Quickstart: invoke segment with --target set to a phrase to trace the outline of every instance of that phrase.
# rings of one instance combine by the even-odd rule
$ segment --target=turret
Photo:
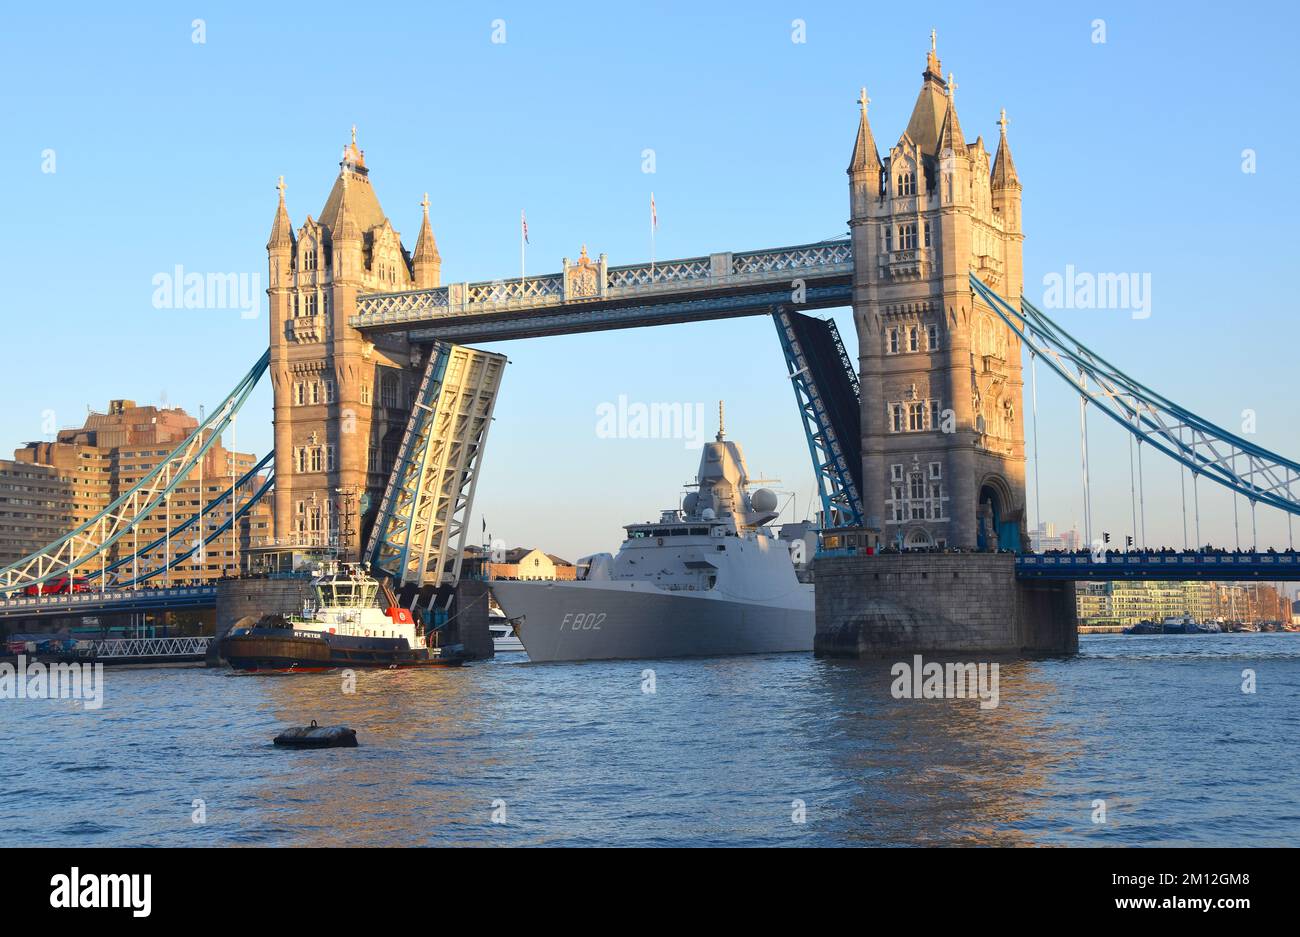
[[[338,206],[331,229],[334,277],[335,281],[346,279],[358,280],[362,277],[364,261],[362,232],[355,219],[349,205],[349,173],[345,170],[340,175],[339,180],[340,184]]]
[[[285,202],[285,190],[284,177],[280,175],[277,187],[280,195],[271,233],[267,245],[270,280],[271,287],[285,286],[291,283],[292,258],[295,247],[295,240],[290,219]]]
[[[1007,116],[1004,108],[999,118],[1000,138],[991,174],[992,206],[995,215],[1000,217],[1008,238],[1014,242],[1014,249],[1007,252],[1005,286],[1002,293],[1014,301],[1023,292],[1023,259],[1020,244],[1023,240],[1022,214],[1022,187],[1015,167],[1007,137]]]
[[[440,284],[440,257],[430,223],[428,194],[426,192],[421,203],[423,211],[422,223],[417,239],[412,260],[413,274],[416,288],[421,289],[437,288]]]
[[[860,94],[860,121],[850,163],[847,170],[850,177],[851,195],[851,213],[854,218],[864,217],[871,202],[879,199],[882,191],[883,168],[869,123],[867,110],[870,100],[864,86]]]
[[[1009,232],[1018,234],[1022,231],[1020,212],[1022,187],[1014,163],[1008,141],[1006,128],[1008,123],[1005,109],[1002,109],[999,121],[1000,129],[1000,137],[991,175],[991,183],[994,211],[1001,216],[1005,229]]]

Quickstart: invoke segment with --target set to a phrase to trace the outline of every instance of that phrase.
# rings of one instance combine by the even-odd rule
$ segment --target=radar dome
[[[777,495],[769,489],[762,488],[753,492],[750,499],[753,509],[758,512],[764,513],[768,513],[776,511],[778,502]]]
[[[699,498],[698,493],[692,492],[686,495],[683,502],[683,510],[688,514],[696,514]]]
[[[701,512],[701,517],[705,520],[714,520],[716,516],[715,511],[711,508],[706,508]]]

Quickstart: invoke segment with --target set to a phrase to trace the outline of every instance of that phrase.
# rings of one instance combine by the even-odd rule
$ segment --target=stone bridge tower
[[[853,310],[859,341],[866,524],[886,543],[987,549],[1027,547],[1020,340],[973,292],[967,276],[972,272],[1016,306],[1023,288],[1021,190],[1008,143],[1004,113],[996,156],[991,163],[982,135],[970,143],[963,134],[955,105],[956,82],[943,78],[932,35],[922,86],[907,128],[882,161],[868,121],[866,90],[862,92],[860,124],[849,169],[855,272]]]
[[[354,128],[351,143],[344,148],[339,174],[318,218],[308,217],[295,232],[287,211],[283,183],[268,245],[271,370],[274,392],[275,466],[275,536],[280,545],[338,547],[343,557],[356,559],[396,456],[409,411],[419,351],[400,334],[370,341],[348,325],[359,295],[439,286],[440,260],[430,225],[426,195],[423,220],[413,255],[406,250],[375,195]]]

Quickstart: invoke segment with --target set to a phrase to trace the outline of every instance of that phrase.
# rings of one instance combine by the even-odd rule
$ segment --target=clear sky
[[[530,272],[554,271],[583,244],[618,265],[648,258],[648,196],[656,193],[659,259],[808,242],[846,231],[848,163],[863,83],[882,152],[901,134],[916,96],[932,27],[944,68],[958,77],[957,106],[966,135],[996,142],[998,108],[1005,107],[1024,196],[1026,292],[1041,300],[1043,276],[1075,270],[1151,274],[1151,317],[1113,310],[1061,310],[1057,320],[1150,386],[1234,431],[1252,409],[1259,444],[1300,457],[1295,270],[1297,96],[1290,87],[1298,20],[1293,4],[835,4],[799,2],[738,4],[339,4],[27,5],[7,11],[0,46],[6,81],[0,269],[5,281],[0,449],[43,437],[48,410],[63,427],[117,397],[197,407],[217,403],[268,344],[264,294],[252,319],[235,310],[155,309],[154,275],[175,270],[266,276],[266,245],[281,173],[295,225],[320,211],[354,123],[381,203],[411,247],[427,190],[446,282],[517,275],[519,209],[528,210]],[[596,408],[619,400],[701,404],[711,433],[718,398],[754,472],[781,480],[804,514],[814,482],[772,322],[753,318],[500,344],[511,357],[475,508],[498,538],[570,556],[616,547],[623,525],[675,504],[699,457],[680,440],[602,439]],[[1081,520],[1077,407],[1057,378],[1040,370],[1042,516],[1065,527]],[[1095,526],[1121,536],[1131,528],[1127,443],[1120,430],[1092,421]],[[1177,472],[1146,460],[1148,541],[1182,544]],[[1233,543],[1232,500],[1201,485],[1202,539]],[[269,449],[270,392],[263,388],[240,423],[240,449]],[[1261,541],[1286,545],[1286,522],[1260,511]],[[847,311],[835,315],[851,348],[857,344]],[[1245,149],[1255,151],[1255,173],[1242,172]],[[643,172],[645,149],[654,150],[655,173]]]

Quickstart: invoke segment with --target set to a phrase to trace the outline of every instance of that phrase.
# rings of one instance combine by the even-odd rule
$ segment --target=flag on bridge
[[[652,232],[657,230],[657,215],[654,194],[653,191],[650,196],[650,222]]]
[[[521,232],[524,243],[526,244],[530,243],[528,237],[528,228],[524,210],[521,210]]]

